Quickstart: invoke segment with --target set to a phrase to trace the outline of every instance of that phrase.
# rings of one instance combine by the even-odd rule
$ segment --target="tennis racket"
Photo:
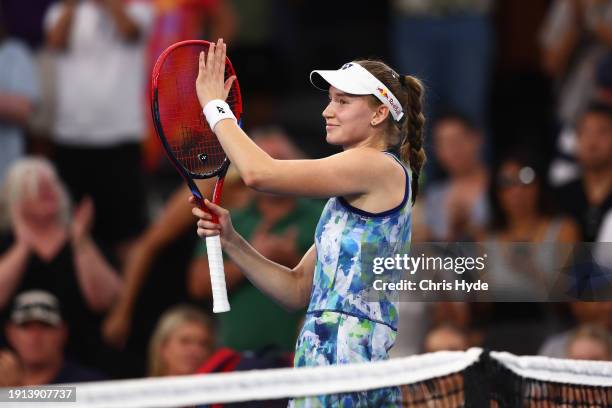
[[[151,106],[154,125],[158,136],[169,159],[188,185],[199,206],[207,212],[203,202],[204,198],[193,180],[217,177],[212,202],[219,205],[225,174],[230,163],[217,138],[208,124],[198,100],[195,87],[195,82],[198,75],[198,63],[200,51],[208,52],[210,42],[198,40],[188,40],[171,45],[159,57],[152,72],[151,91]],[[230,307],[228,300],[221,248],[220,236],[206,237],[206,241],[213,298],[213,312],[217,313],[229,311]],[[242,111],[242,99],[237,79],[233,83],[226,101],[240,124]],[[225,80],[235,74],[231,62],[226,57],[225,70]],[[218,223],[218,218],[213,214],[213,222]]]

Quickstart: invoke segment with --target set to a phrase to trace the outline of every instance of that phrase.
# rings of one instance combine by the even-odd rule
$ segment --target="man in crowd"
[[[582,240],[586,242],[595,242],[603,217],[612,207],[612,106],[600,102],[591,104],[578,122],[577,136],[577,156],[581,169],[581,177],[560,187],[557,191],[557,202],[563,211],[576,220],[581,228]]]
[[[93,229],[93,236],[122,260],[129,249],[130,243],[146,225],[144,186],[141,164],[140,142],[143,138],[145,113],[142,101],[142,90],[145,83],[145,58],[146,39],[154,18],[151,2],[112,0],[63,0],[50,7],[44,20],[48,46],[55,51],[56,67],[57,108],[53,136],[55,144],[55,157],[61,177],[66,183],[75,202],[87,195],[92,196],[96,210],[96,218]]]
[[[68,331],[66,325],[61,316],[59,302],[55,296],[45,291],[37,290],[22,292],[15,300],[10,319],[6,326],[6,336],[10,345],[14,349],[23,369],[22,377],[20,383],[25,386],[32,385],[67,383],[101,380],[105,379],[103,375],[66,359],[64,355],[64,349],[68,336]],[[9,373],[0,372],[0,377],[8,377]],[[6,367],[11,365],[0,365],[0,369]]]

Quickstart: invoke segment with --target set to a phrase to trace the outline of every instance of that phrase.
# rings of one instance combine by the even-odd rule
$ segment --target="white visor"
[[[339,70],[315,70],[311,72],[310,77],[311,82],[316,88],[327,91],[330,85],[346,93],[356,95],[373,95],[389,108],[391,114],[395,121],[400,121],[404,114],[403,109],[399,101],[387,87],[366,69],[355,62],[345,63]]]

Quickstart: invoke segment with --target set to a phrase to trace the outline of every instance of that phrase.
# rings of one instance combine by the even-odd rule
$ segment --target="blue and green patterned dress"
[[[393,257],[397,254],[407,253],[410,244],[411,224],[410,171],[396,158],[404,169],[406,177],[404,199],[396,208],[380,213],[369,213],[353,207],[340,196],[329,199],[320,218],[315,235],[315,243],[317,254],[311,297],[304,324],[297,341],[294,365],[298,367],[357,363],[387,359],[389,349],[393,346],[397,332],[398,312],[396,294],[382,291],[372,294],[372,286],[375,279],[392,280],[382,275],[375,275],[372,271],[374,257]],[[289,405],[295,407],[388,407],[400,405],[401,395],[398,387],[368,391],[295,399]]]

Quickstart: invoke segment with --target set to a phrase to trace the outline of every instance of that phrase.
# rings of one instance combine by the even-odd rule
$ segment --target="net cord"
[[[477,362],[482,352],[481,348],[473,348],[465,352],[440,352],[376,362],[334,366],[257,370],[242,372],[142,379],[108,381],[66,385],[76,386],[77,402],[63,403],[46,402],[44,407],[99,408],[137,408],[176,407],[190,405],[276,399],[367,390],[422,381],[462,371]],[[6,406],[23,407],[23,403],[17,402]]]
[[[523,356],[519,357],[507,352],[497,352],[491,351],[489,356],[519,376],[527,378],[556,383],[577,384],[593,386],[612,387],[612,363],[608,362],[560,359],[537,356]]]

